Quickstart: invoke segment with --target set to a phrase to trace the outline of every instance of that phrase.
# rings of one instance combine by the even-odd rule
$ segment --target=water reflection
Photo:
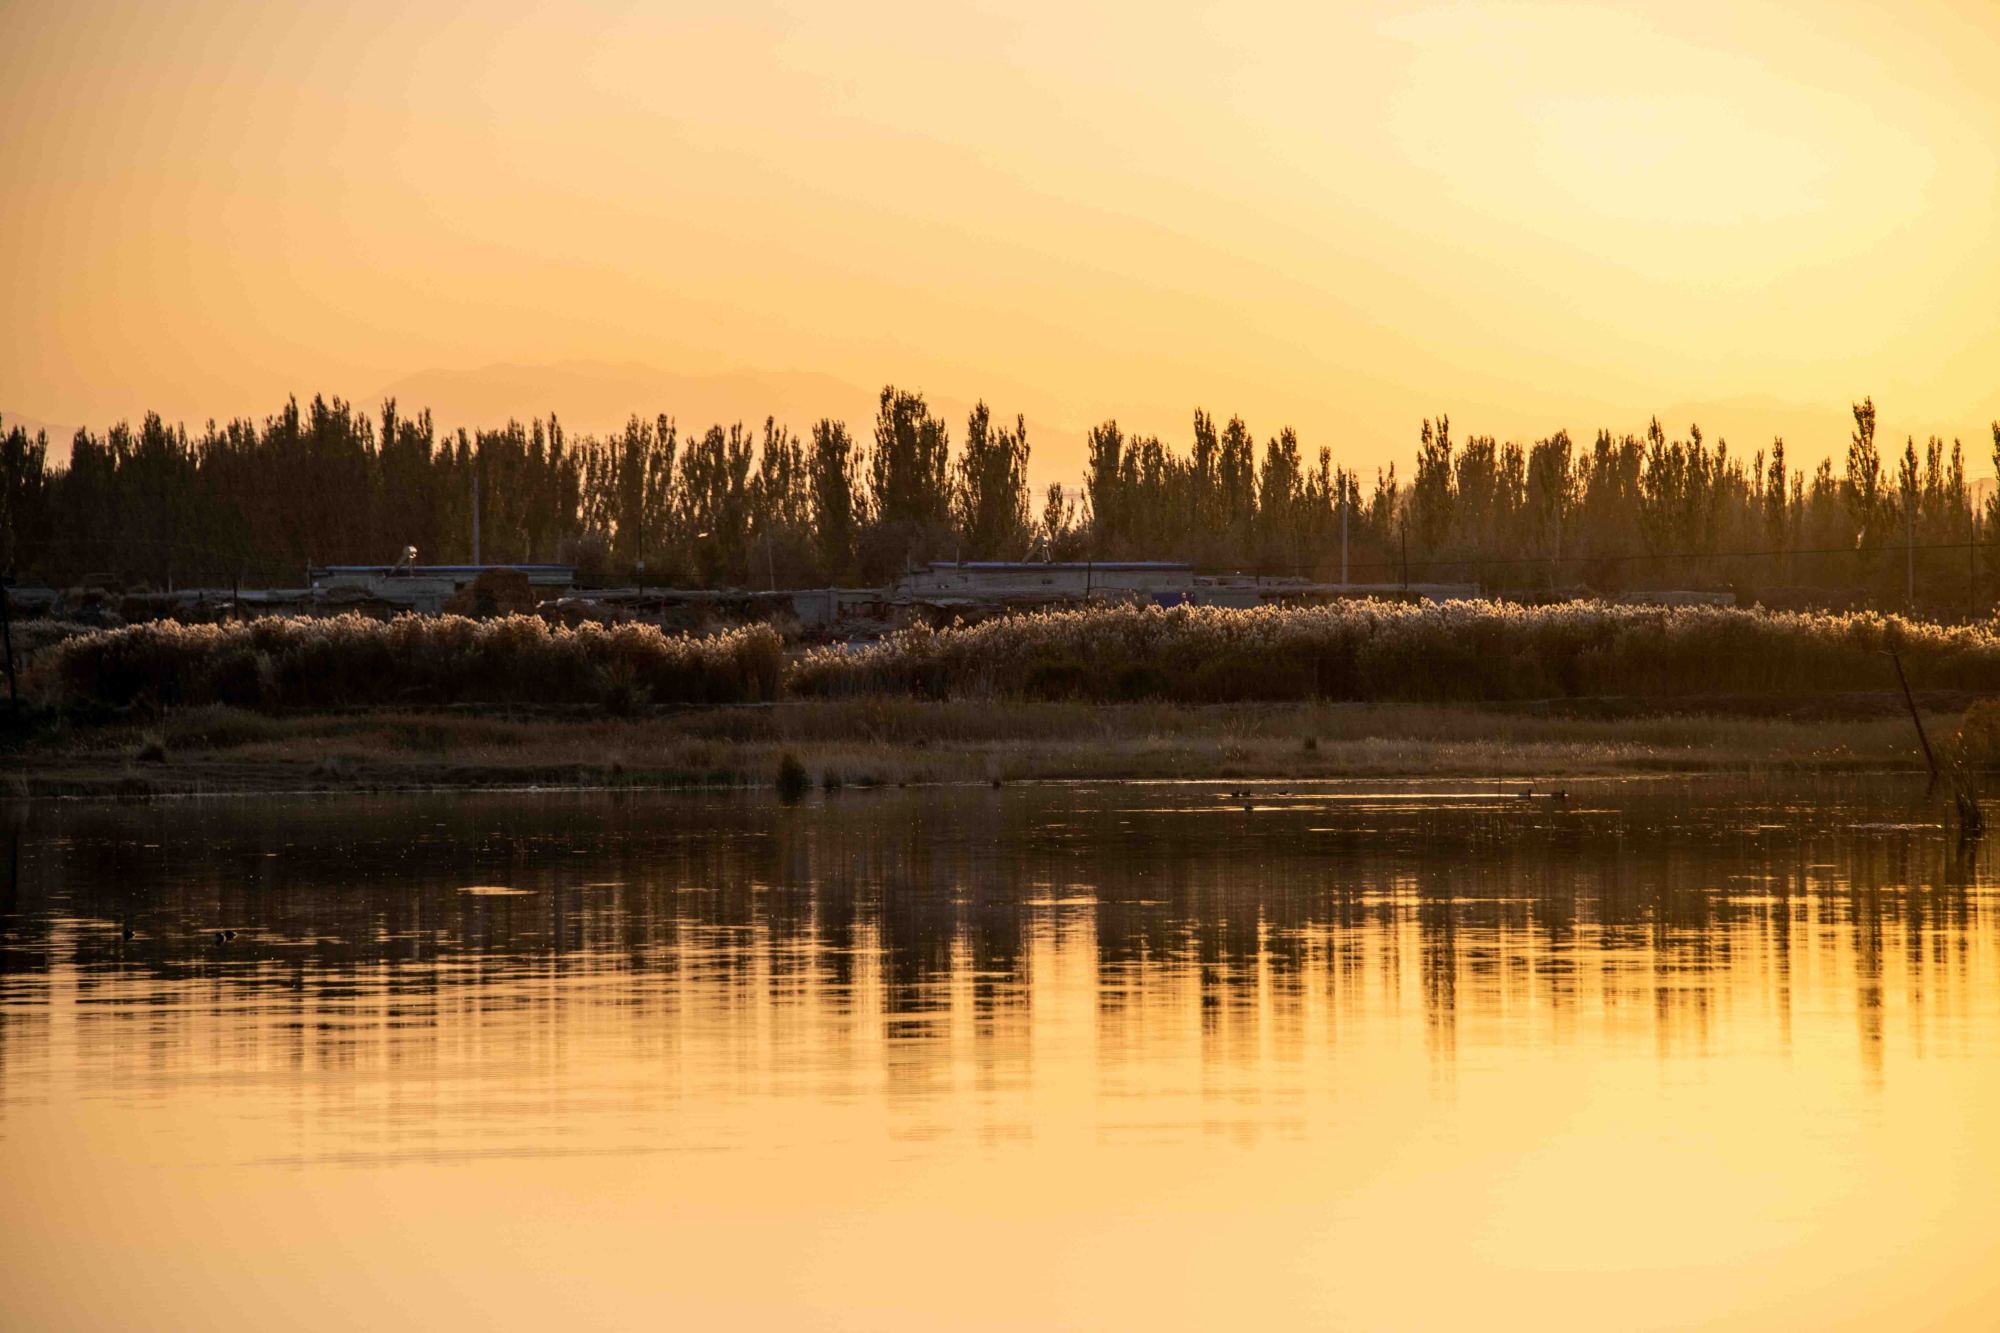
[[[1421,1049],[1432,1089],[1449,1088],[1459,1066],[1519,1050],[1645,1052],[1658,1061],[1842,1047],[1866,1084],[1880,1088],[1896,1064],[1975,1040],[1965,1016],[1993,1008],[1995,942],[1988,852],[1955,846],[1903,782],[1848,780],[1780,790],[1743,784],[1627,784],[1577,792],[1564,806],[1469,790],[1261,794],[1250,807],[1201,787],[1119,786],[873,793],[785,809],[758,797],[493,796],[44,808],[10,826],[0,960],[0,1112],[65,1087],[81,1097],[153,1099],[190,1084],[235,1091],[251,1132],[213,1148],[223,1157],[291,1160],[722,1147],[854,1133],[852,1122],[738,1116],[748,1102],[873,1106],[892,1140],[1015,1140],[1061,1129],[1102,1139],[1311,1134],[1349,1076],[1377,1068],[1386,1053]]]
[[[0,1327],[159,1327],[376,1326],[1167,1327],[1750,1324],[1980,1326],[2000,1299],[1991,1253],[2000,1152],[1984,1113],[2000,1095],[2000,965],[1990,851],[1956,846],[1904,779],[1602,784],[1555,804],[1477,786],[1228,791],[1167,785],[851,792],[788,809],[763,796],[544,795],[42,806],[0,828]]]

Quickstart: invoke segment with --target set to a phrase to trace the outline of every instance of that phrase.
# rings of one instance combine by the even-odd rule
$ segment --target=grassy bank
[[[1703,712],[1667,713],[1631,701],[1575,706],[1281,704],[1209,706],[873,699],[714,709],[640,716],[476,716],[464,711],[382,710],[271,715],[222,706],[174,710],[148,723],[62,730],[14,752],[9,788],[14,795],[126,795],[253,790],[339,790],[501,785],[596,786],[771,785],[785,755],[797,756],[810,783],[834,788],[893,783],[1081,778],[1308,779],[1409,776],[1551,779],[1592,775],[1733,770],[1913,767],[1921,763],[1900,698],[1871,696],[1781,717],[1754,701],[1719,701]],[[1934,737],[1950,735],[1962,706],[1955,700],[1929,710]]]
[[[643,626],[556,628],[532,617],[275,620],[208,626],[151,624],[68,637],[37,654],[28,673],[43,720],[6,738],[11,790],[36,794],[420,786],[770,784],[789,753],[819,785],[1092,777],[1311,778],[1436,775],[1529,777],[1723,769],[1909,766],[1920,760],[1886,649],[1893,643],[1945,749],[1970,703],[2000,691],[2000,636],[1992,626],[1945,627],[1876,616],[1787,615],[1735,610],[1356,603],[1288,610],[1104,607],[897,633],[876,644],[786,657],[779,636],[762,626],[697,639]],[[2000,761],[2000,711],[1983,704],[1967,725],[1969,762]]]

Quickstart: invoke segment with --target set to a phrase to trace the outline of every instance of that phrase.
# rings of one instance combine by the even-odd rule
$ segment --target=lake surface
[[[833,793],[789,809],[764,795],[519,794],[45,805],[0,812],[0,1327],[1355,1327],[1992,1326],[2000,1310],[2000,942],[1992,851],[1961,848],[1914,780],[1853,778],[1575,784],[1566,803],[1518,797],[1520,785],[1088,784]]]

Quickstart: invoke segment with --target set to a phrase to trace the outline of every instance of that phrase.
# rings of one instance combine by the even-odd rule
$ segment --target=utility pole
[[[11,636],[10,589],[15,581],[11,570],[0,576],[0,651],[4,651],[10,710],[18,717],[19,705],[14,658]]]
[[[1350,500],[1349,491],[1350,481],[1343,476],[1341,484],[1341,582],[1344,588],[1349,582],[1349,512]]]
[[[475,460],[472,481],[472,562],[475,566],[481,563],[480,527],[480,515],[481,493],[479,472]]]
[[[1554,534],[1554,550],[1551,568],[1551,588],[1552,594],[1560,585],[1560,563],[1561,557],[1563,512],[1560,500],[1556,508]]]
[[[1914,610],[1914,495],[1906,493],[1905,498],[1906,520],[1906,606]]]

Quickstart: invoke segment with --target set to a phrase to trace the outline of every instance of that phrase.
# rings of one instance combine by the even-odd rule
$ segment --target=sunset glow
[[[0,6],[0,295],[0,1330],[1135,1329],[1989,1329],[2000,1299],[2000,521],[2000,0],[1218,3],[719,0],[47,0]]]
[[[0,413],[63,430],[157,411],[190,421],[271,411],[289,394],[338,393],[369,407],[411,377],[505,364],[526,402],[568,393],[545,369],[582,361],[679,375],[748,370],[738,412],[760,417],[758,375],[818,373],[824,412],[861,420],[884,380],[1030,419],[1037,481],[1075,475],[1085,426],[1106,416],[1182,441],[1192,408],[1241,413],[1262,436],[1287,423],[1357,468],[1408,457],[1420,417],[1440,411],[1503,438],[1694,419],[1747,450],[1782,431],[1801,462],[1844,449],[1848,403],[1872,393],[1887,437],[1962,436],[1976,457],[2000,404],[1999,18],[1987,3],[1558,7],[1504,4],[1156,7],[712,4],[279,7],[195,1],[10,7],[0,14],[9,207],[0,212],[0,276],[11,306],[0,349]],[[587,430],[610,408],[549,400]],[[677,411],[675,402],[632,401],[616,411]]]

